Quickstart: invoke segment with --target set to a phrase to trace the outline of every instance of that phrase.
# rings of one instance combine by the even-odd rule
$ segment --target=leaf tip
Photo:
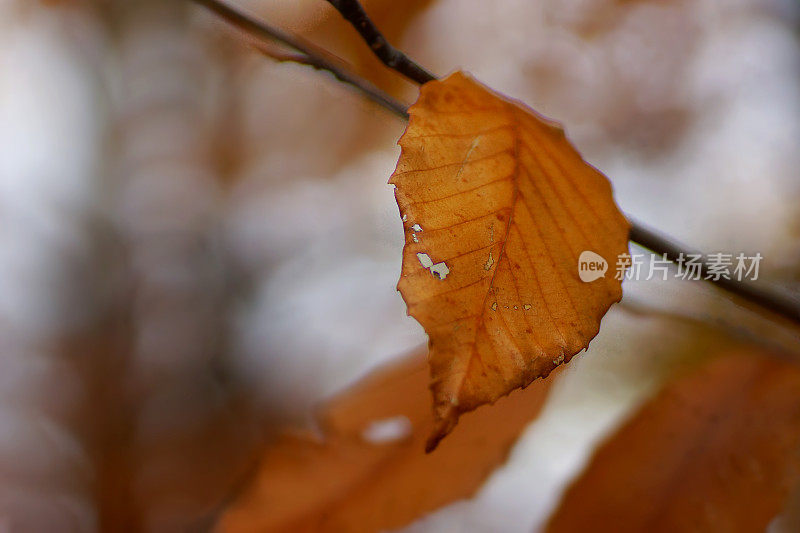
[[[428,454],[436,450],[439,444],[449,433],[455,425],[455,420],[449,424],[445,423],[440,423],[432,432],[426,442],[425,449],[425,453]]]
[[[434,451],[445,437],[450,434],[456,425],[461,413],[453,406],[448,406],[444,413],[439,413],[436,417],[434,427],[426,443],[425,452],[430,453]]]
[[[441,441],[442,436],[432,435],[427,439],[425,447],[425,453],[428,454],[432,453],[437,448],[440,441]]]

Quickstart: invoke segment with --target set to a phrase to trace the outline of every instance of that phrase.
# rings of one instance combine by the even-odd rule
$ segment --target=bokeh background
[[[388,179],[398,156],[402,121],[327,75],[303,66],[272,61],[253,51],[244,38],[189,1],[0,0],[0,531],[177,531],[206,526],[250,468],[260,445],[279,427],[310,424],[312,407],[377,366],[426,343],[396,290],[404,234]],[[800,5],[790,0],[408,0],[369,0],[364,6],[392,41],[440,76],[458,68],[562,123],[586,159],[609,175],[622,210],[700,249],[763,254],[761,277],[795,292],[800,282]],[[543,415],[524,433],[506,466],[496,471],[474,499],[450,505],[410,526],[409,531],[531,531],[540,526],[595,444],[676,366],[719,336],[757,337],[797,351],[797,337],[699,283],[626,281],[625,299],[605,317],[600,335],[560,380]],[[353,32],[323,0],[239,0],[237,4],[346,58],[358,72],[406,102],[413,101],[416,88],[380,66]]]

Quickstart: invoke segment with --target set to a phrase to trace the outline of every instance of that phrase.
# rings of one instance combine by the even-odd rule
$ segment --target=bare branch
[[[390,44],[369,18],[358,0],[327,0],[359,33],[376,56],[387,66],[417,83],[423,84],[437,78]]]
[[[800,299],[791,297],[771,288],[753,283],[720,277],[719,279],[705,279],[709,271],[709,262],[701,262],[700,267],[700,275],[705,281],[709,281],[718,287],[758,305],[763,308],[800,324]],[[679,257],[687,257],[691,255],[703,255],[698,252],[691,250],[668,237],[637,222],[631,220],[632,226],[629,239],[633,242],[675,263]]]
[[[213,11],[227,21],[254,37],[268,43],[278,41],[300,52],[297,56],[281,54],[270,48],[257,47],[262,53],[280,60],[288,60],[310,65],[317,69],[329,71],[341,81],[357,88],[369,98],[403,118],[408,119],[407,107],[345,67],[342,62],[327,52],[289,33],[270,26],[230,7],[218,0],[193,0]],[[756,285],[750,282],[725,279],[705,278],[708,271],[708,262],[704,262],[701,269],[703,280],[795,323],[800,323],[800,300],[786,296],[773,288]],[[685,257],[697,253],[677,243],[672,239],[629,218],[632,226],[630,237],[631,241],[660,255],[665,253],[667,259],[673,262],[683,253]],[[365,35],[381,35],[364,14],[364,20],[354,16],[348,19],[358,29],[357,21],[366,20],[368,30],[358,31],[370,42]],[[353,3],[363,12],[356,0],[328,0],[345,15]],[[420,67],[422,74],[420,80],[410,77],[422,83],[436,79]],[[412,65],[416,65],[401,53],[390,47]],[[400,72],[399,68],[383,62]],[[375,34],[370,33],[369,27],[374,29]]]
[[[368,98],[403,118],[407,118],[407,107],[365,79],[354,73],[345,62],[313,44],[297,36],[256,19],[250,15],[219,0],[192,0],[208,9],[230,24],[262,44],[255,47],[263,54],[281,61],[292,61],[311,66],[316,69],[328,71],[337,79],[358,89]],[[281,43],[299,52],[299,55],[281,54],[275,50],[274,42]]]

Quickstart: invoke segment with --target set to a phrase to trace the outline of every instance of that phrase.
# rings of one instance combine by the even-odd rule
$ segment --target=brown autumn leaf
[[[635,532],[661,532],[714,531],[737,532],[764,531],[800,478],[800,367],[770,354],[740,352],[712,359],[690,374],[669,384],[596,451],[588,467],[566,492],[547,529],[550,533],[584,531]]]
[[[330,531],[367,532],[388,530],[400,527],[420,516],[455,500],[468,497],[478,489],[491,471],[505,460],[508,450],[523,429],[540,411],[555,375],[499,401],[493,406],[470,413],[448,439],[433,454],[424,453],[422,446],[434,423],[427,388],[427,366],[424,354],[417,354],[370,376],[329,403],[318,418],[324,435],[322,440],[311,434],[286,435],[266,449],[254,480],[234,502],[219,521],[217,530],[230,533],[256,531],[319,532]]]
[[[402,152],[392,179],[406,234],[401,277],[398,286],[411,314],[429,334],[431,377],[436,425],[426,448],[431,449],[454,428],[460,415],[531,383],[588,346],[609,306],[621,299],[621,283],[613,277],[617,256],[627,251],[629,224],[614,203],[609,180],[584,161],[567,140],[561,128],[518,102],[505,98],[458,71],[443,80],[424,84],[417,102],[410,108],[410,124],[399,142]],[[593,251],[609,261],[610,274],[585,284],[578,276],[578,260],[583,251]]]

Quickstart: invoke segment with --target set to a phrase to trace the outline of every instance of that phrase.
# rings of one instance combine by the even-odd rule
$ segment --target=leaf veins
[[[409,109],[410,123],[399,143],[403,151],[391,179],[406,231],[401,279],[397,284],[411,315],[419,321],[430,337],[430,363],[436,425],[426,447],[431,451],[455,425],[459,416],[546,375],[586,346],[598,332],[600,320],[610,306],[621,298],[621,282],[613,278],[617,257],[627,251],[629,224],[615,205],[609,181],[580,157],[559,127],[518,102],[510,101],[459,72],[445,79],[423,85],[418,102]],[[606,276],[584,284],[578,276],[578,258],[583,251],[592,251],[607,260]],[[427,267],[416,258],[421,254],[431,260]]]

